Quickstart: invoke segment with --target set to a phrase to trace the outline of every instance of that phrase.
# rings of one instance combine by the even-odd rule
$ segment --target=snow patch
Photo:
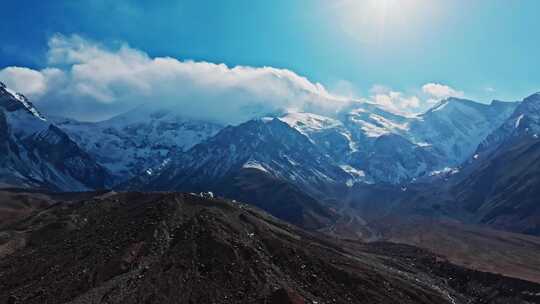
[[[440,170],[435,170],[431,172],[430,172],[429,176],[431,176],[446,175],[446,174],[453,175],[460,172],[458,168],[454,168],[446,167]]]
[[[417,146],[422,147],[428,147],[432,146],[432,144],[425,142],[420,142],[416,143]]]
[[[349,165],[340,165],[341,169],[342,169],[349,174],[355,177],[364,177],[366,176],[364,171],[363,170],[359,170]]]
[[[515,126],[513,127],[518,128],[520,124],[520,123],[524,116],[524,114],[521,114],[517,119],[515,123]]]
[[[263,165],[258,162],[254,161],[248,161],[241,167],[246,168],[256,169],[264,172],[269,173],[269,172]]]
[[[270,117],[263,117],[259,119],[261,120],[261,121],[265,123],[269,123],[269,122],[273,121],[274,118]]]

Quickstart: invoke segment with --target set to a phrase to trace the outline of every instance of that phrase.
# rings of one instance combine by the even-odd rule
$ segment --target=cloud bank
[[[37,100],[38,104],[49,113],[68,116],[84,120],[97,120],[121,113],[141,104],[152,104],[171,108],[186,116],[201,119],[208,119],[224,123],[238,123],[259,115],[281,111],[308,111],[327,114],[335,113],[347,103],[346,99],[329,93],[321,84],[312,82],[288,70],[269,67],[256,67],[239,66],[230,68],[223,64],[216,64],[205,62],[183,61],[168,57],[151,58],[145,53],[125,45],[115,50],[108,49],[104,46],[86,40],[78,36],[67,37],[58,35],[49,40],[48,62],[51,67],[40,71],[17,67],[10,67],[0,71],[0,78],[15,89]]]
[[[10,67],[0,70],[0,79],[9,86],[33,99],[46,114],[71,117],[81,120],[102,120],[130,110],[138,105],[151,105],[168,108],[187,117],[214,121],[226,124],[236,124],[258,116],[285,111],[303,111],[332,116],[353,103],[364,99],[329,92],[322,84],[315,83],[289,70],[269,67],[229,66],[205,62],[183,61],[168,57],[152,58],[142,51],[123,45],[115,49],[75,36],[54,35],[49,41],[48,68],[37,70],[21,67]],[[390,110],[408,112],[421,108],[425,102],[416,96],[406,96],[402,93],[380,87],[366,99],[379,104]],[[427,100],[462,94],[445,85],[429,83],[422,88]]]

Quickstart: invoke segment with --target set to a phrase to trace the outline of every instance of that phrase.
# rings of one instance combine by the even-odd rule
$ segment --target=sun
[[[415,24],[415,18],[423,18],[422,13],[427,5],[433,5],[424,0],[341,0],[334,3],[333,9],[336,13],[339,23],[344,31],[353,37],[365,43],[377,43],[385,39],[390,39],[398,33],[402,32]]]

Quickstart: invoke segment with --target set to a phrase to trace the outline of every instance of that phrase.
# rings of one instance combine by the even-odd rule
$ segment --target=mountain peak
[[[518,109],[519,113],[540,115],[540,92],[533,94],[525,98]]]
[[[525,98],[524,101],[540,101],[540,92],[537,92]]]
[[[456,110],[468,112],[472,110],[481,111],[488,108],[495,106],[507,106],[511,104],[510,102],[505,102],[493,100],[490,105],[486,104],[467,99],[455,97],[449,97],[442,100],[423,114],[422,115],[430,114],[438,112],[444,109],[445,111],[458,109]]]
[[[20,93],[14,91],[8,88],[4,83],[0,82],[0,106],[4,107],[9,111],[16,111],[20,109],[23,109],[32,115],[43,121],[47,121],[46,120],[43,115],[34,107],[33,103],[29,101],[27,97]]]
[[[426,114],[432,113],[440,111],[444,109],[450,105],[458,103],[462,103],[467,102],[467,100],[454,97],[447,97],[449,98],[442,99],[425,113]]]

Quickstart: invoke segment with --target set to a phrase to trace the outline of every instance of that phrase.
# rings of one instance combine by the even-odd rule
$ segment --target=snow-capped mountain
[[[425,189],[422,194],[422,198],[415,203],[441,203],[443,209],[454,210],[448,213],[455,217],[490,225],[497,228],[522,233],[540,235],[540,207],[539,203],[540,191],[540,140],[538,136],[540,129],[540,94],[533,94],[522,101],[506,121],[483,141],[469,161],[463,164],[459,173],[454,175],[442,184],[428,185],[427,187],[435,190]],[[454,211],[458,207],[462,211]]]
[[[385,110],[371,103],[359,103],[351,110],[342,114],[336,119],[308,113],[290,113],[279,118],[303,134],[349,172],[356,172],[362,181],[369,182],[402,183],[423,175],[429,175],[456,167],[471,156],[478,145],[487,135],[499,126],[511,115],[517,104],[494,101],[490,106],[462,99],[450,98],[442,101],[424,114],[413,116],[399,115]]]
[[[355,168],[351,166],[349,161],[358,150],[359,152],[358,141],[354,140],[351,132],[340,120],[309,113],[288,113],[278,118],[305,136],[324,153],[335,162],[353,178],[347,180],[348,183],[355,182],[372,182],[366,175],[364,171]]]
[[[492,132],[502,125],[512,114],[519,104],[516,102],[508,102],[494,101],[489,105],[482,104],[472,101],[463,99],[451,98],[443,101],[425,113],[419,116],[411,125],[411,140],[418,142],[424,142],[432,146],[448,162],[448,166],[453,167],[457,166],[462,163],[473,155],[475,150],[482,141]]]
[[[279,118],[306,136],[330,157],[338,163],[340,167],[354,177],[353,182],[388,182],[395,183],[415,177],[424,172],[427,168],[435,165],[435,161],[430,159],[430,154],[423,151],[425,148],[408,141],[401,133],[406,132],[408,118],[392,114],[369,104],[371,112],[364,108],[358,108],[344,115],[340,120],[307,113],[290,113]],[[382,113],[387,114],[385,119]],[[376,111],[380,114],[372,114]]]
[[[108,171],[96,163],[92,157],[84,151],[61,130],[42,115],[27,98],[20,94],[12,91],[0,82],[0,183],[13,186],[31,186],[68,191],[93,189],[107,187],[110,183],[110,176]]]
[[[139,186],[162,190],[183,188],[192,189],[187,185],[201,185],[216,182],[244,168],[252,168],[265,172],[269,175],[294,184],[311,193],[317,193],[324,184],[351,185],[358,182],[371,183],[400,183],[410,181],[420,176],[428,176],[441,172],[454,171],[461,161],[470,157],[481,140],[501,124],[510,115],[516,104],[510,103],[494,102],[490,105],[483,105],[470,101],[452,98],[443,101],[435,107],[422,115],[404,116],[389,112],[373,104],[360,103],[353,109],[334,118],[308,113],[289,113],[273,118],[264,118],[250,121],[240,125],[228,127],[182,154],[168,156],[166,164],[160,163],[138,180]]]
[[[62,118],[55,118],[56,123],[64,130],[78,143],[93,155],[99,163],[111,171],[115,176],[116,182],[122,182],[147,170],[154,170],[169,159],[185,151],[218,132],[224,126],[214,123],[188,119],[171,109],[159,109],[149,106],[141,106],[132,110],[108,120],[97,122],[79,122],[74,120]]]
[[[524,99],[506,121],[497,129],[483,140],[479,146],[475,155],[476,158],[483,157],[494,151],[507,140],[510,138],[521,136],[530,137],[537,139],[540,135],[540,91],[539,93],[533,94]]]
[[[275,178],[290,182],[311,193],[318,193],[330,185],[343,183],[353,177],[340,167],[332,158],[327,155],[304,135],[277,118],[263,118],[246,122],[237,126],[229,126],[222,130],[213,137],[195,146],[185,153],[172,160],[167,166],[150,178],[147,184],[150,189],[162,190],[173,189],[197,189],[201,186],[206,189],[210,189],[214,185],[244,169],[256,169]]]

